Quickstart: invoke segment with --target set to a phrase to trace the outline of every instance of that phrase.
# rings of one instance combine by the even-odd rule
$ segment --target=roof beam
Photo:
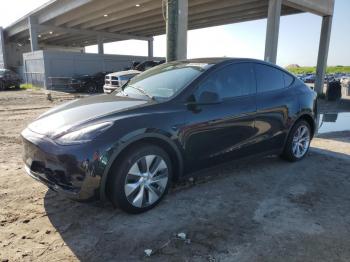
[[[249,13],[251,14],[246,14],[236,15],[229,18],[225,18],[221,15],[214,16],[209,18],[198,18],[195,20],[192,19],[188,26],[189,30],[197,29],[200,28],[204,25],[209,26],[216,26],[224,24],[229,24],[244,20],[248,17],[253,20],[259,19],[266,18],[267,14],[267,10],[258,10],[256,11]],[[154,26],[148,29],[140,30],[144,32],[146,36],[150,32],[154,31],[161,34],[165,33],[165,28],[161,26],[154,24]],[[139,31],[134,31],[137,32]]]
[[[11,37],[24,31],[28,29],[28,17],[30,16],[35,18],[38,24],[44,23],[54,18],[77,8],[82,8],[80,7],[94,0],[61,0],[59,1],[52,1],[44,6],[44,8],[33,12],[28,15],[24,17],[19,21],[13,24],[6,29],[7,37]]]
[[[283,3],[285,5],[301,10],[305,12],[309,12],[313,13],[317,15],[324,16],[333,15],[334,9],[334,0],[320,0],[316,1],[310,0],[284,0]]]
[[[198,21],[194,24],[189,24],[189,30],[218,26],[226,24],[230,24],[243,22],[257,20],[266,18],[267,14],[267,11],[260,11],[260,12],[253,14],[247,15],[243,15],[240,17],[223,18],[220,16],[215,18],[211,18],[209,21],[201,20],[203,21]],[[154,35],[154,36],[163,34],[166,32],[165,31],[164,27],[160,27],[156,28],[155,27],[148,30],[143,30],[144,35]],[[292,14],[290,9],[282,9],[282,15]],[[298,13],[303,12],[296,9],[294,13]]]
[[[227,7],[223,9],[221,8],[216,9],[214,8],[209,11],[195,14],[189,15],[189,23],[190,25],[197,22],[198,20],[205,19],[210,21],[213,18],[218,17],[222,17],[223,15],[230,14],[232,15],[232,18],[238,17],[238,18],[249,13],[255,12],[263,10],[267,15],[267,3],[262,1],[256,3],[242,6],[238,7],[229,8]],[[141,32],[141,30],[146,30],[153,26],[156,27],[164,26],[165,22],[160,18],[154,17],[151,24],[143,25],[142,20],[138,21],[138,23],[134,24],[136,29]],[[125,24],[124,27],[118,27],[114,30],[118,30],[119,32],[132,30],[129,25]]]
[[[28,20],[23,20],[14,26],[10,27],[11,28],[6,29],[6,36],[9,37],[9,38],[22,32],[29,29],[29,27],[27,21]]]
[[[72,27],[79,25],[82,25],[81,28],[87,28],[91,27],[110,22],[123,17],[127,17],[131,18],[143,11],[148,11],[156,9],[160,9],[161,5],[158,1],[150,0],[142,0],[144,1],[136,0],[131,0],[127,1],[124,1],[111,7],[96,11],[92,14],[75,20],[67,24],[67,26]],[[134,12],[133,11],[137,11],[132,16],[129,14]],[[136,3],[140,5],[139,7],[136,7]],[[104,17],[107,13],[108,17]]]
[[[86,36],[82,36],[68,37],[62,38],[58,40],[54,40],[54,39],[47,41],[44,42],[44,44],[53,45],[72,46],[82,46],[93,45],[97,42],[97,38],[92,36],[88,36],[84,35]]]
[[[112,39],[121,40],[133,39],[140,40],[144,40],[148,41],[150,39],[149,37],[145,37],[127,34],[122,34],[112,33],[101,31],[86,30],[69,28],[53,26],[49,25],[37,25],[38,30],[41,31],[47,31],[64,32],[68,34],[79,35],[89,35],[96,36],[96,38],[99,34],[100,36]]]
[[[99,4],[94,1],[79,8],[79,10],[73,10],[64,14],[61,16],[56,18],[54,22],[54,25],[59,26],[63,25],[75,20],[80,19],[83,17],[88,17],[96,12],[99,12],[99,8],[108,9],[112,7],[113,5],[118,4],[124,0],[99,0]]]
[[[142,24],[146,24],[144,22],[145,18],[154,22],[154,18],[158,15],[156,18],[157,21],[164,20],[162,14],[161,9],[157,8],[151,9],[150,10],[136,15],[131,17],[126,12],[116,13],[113,14],[114,20],[109,22],[103,23],[93,28],[95,30],[100,30],[108,28],[112,28],[111,32],[116,32],[118,27],[124,24],[129,24],[130,26],[136,21],[144,20]],[[194,14],[200,12],[206,8],[218,8],[222,7],[222,8],[230,6],[231,7],[237,7],[243,4],[245,5],[256,2],[264,2],[260,0],[237,0],[233,3],[229,1],[218,2],[211,0],[190,0],[189,3],[189,16]],[[89,26],[93,25],[93,20],[89,25]]]
[[[92,2],[94,0],[61,0],[53,3],[51,6],[47,7],[48,10],[45,10],[45,12],[40,12],[36,15],[37,17],[38,23],[40,24],[44,23],[64,14],[73,10],[75,10],[78,8],[80,9],[85,5]]]

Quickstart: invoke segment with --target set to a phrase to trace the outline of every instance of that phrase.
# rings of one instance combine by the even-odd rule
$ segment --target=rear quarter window
[[[258,93],[282,89],[285,87],[285,82],[284,75],[285,73],[278,69],[271,66],[266,65],[262,64],[255,64],[256,77],[257,83],[257,89]]]
[[[292,85],[294,81],[294,77],[286,73],[283,74],[284,78],[284,81],[285,87],[288,87]]]

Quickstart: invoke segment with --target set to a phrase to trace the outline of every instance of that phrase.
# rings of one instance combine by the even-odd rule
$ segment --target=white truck
[[[140,71],[136,70],[129,70],[125,71],[122,71],[109,74],[105,76],[105,84],[103,88],[105,93],[109,94],[116,90],[121,91],[121,87],[129,80],[140,73],[142,73]]]

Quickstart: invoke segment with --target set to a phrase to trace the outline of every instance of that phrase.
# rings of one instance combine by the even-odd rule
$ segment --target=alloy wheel
[[[310,143],[310,132],[308,127],[304,125],[301,125],[296,131],[293,137],[292,150],[293,155],[297,158],[301,158],[305,155],[308,150]]]
[[[163,158],[159,156],[155,155],[148,155],[141,158],[134,163],[129,170],[127,175],[125,181],[124,189],[126,197],[129,203],[135,207],[139,208],[143,208],[151,205],[155,203],[164,194],[168,181],[169,177],[169,173],[167,165]]]

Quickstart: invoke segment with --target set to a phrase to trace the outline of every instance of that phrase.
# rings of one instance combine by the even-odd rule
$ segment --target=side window
[[[196,93],[197,100],[203,92],[213,92],[218,94],[221,99],[228,99],[232,98],[251,94],[255,92],[255,80],[254,75],[253,68],[251,63],[241,63],[237,64],[229,65],[211,74],[200,84],[199,88]]]
[[[255,64],[256,77],[257,83],[257,89],[258,93],[275,90],[281,89],[285,87],[284,72],[273,67],[267,65],[259,64]]]
[[[285,87],[289,87],[294,81],[294,77],[293,77],[290,75],[286,73],[282,74],[284,75],[284,79]]]

